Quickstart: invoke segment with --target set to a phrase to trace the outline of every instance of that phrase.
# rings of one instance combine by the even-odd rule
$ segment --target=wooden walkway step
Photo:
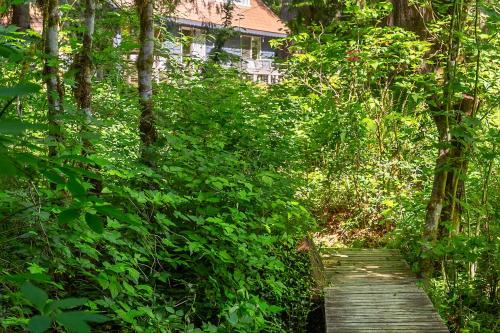
[[[416,285],[416,278],[403,258],[397,250],[385,249],[322,249],[322,257],[329,286],[325,290],[325,309],[327,333],[360,333],[369,332],[374,333],[389,332],[400,333],[404,332],[425,333],[445,333],[449,332],[425,292]]]

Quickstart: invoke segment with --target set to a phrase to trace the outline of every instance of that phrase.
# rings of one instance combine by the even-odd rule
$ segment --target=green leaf
[[[120,221],[129,221],[129,219],[126,214],[123,213],[119,210],[109,205],[101,206],[97,205],[93,207],[99,212],[111,218],[113,218]]]
[[[86,192],[86,191],[82,184],[76,179],[72,177],[71,177],[66,185],[68,190],[69,190],[74,197],[81,197],[85,196]]]
[[[65,177],[63,177],[55,171],[51,170],[44,170],[46,171],[42,171],[43,175],[51,182],[57,184],[65,184],[66,182],[64,178]]]
[[[102,323],[106,322],[110,320],[109,318],[103,315],[89,312],[82,312],[84,320],[89,322]]]
[[[52,322],[50,318],[44,315],[34,315],[30,320],[28,324],[28,328],[31,332],[36,333],[42,333],[46,331],[50,328]]]
[[[0,97],[6,97],[21,96],[30,94],[38,92],[40,90],[40,86],[36,84],[30,83],[23,83],[25,84],[20,84],[10,87],[0,87]]]
[[[85,218],[86,221],[88,225],[91,229],[97,233],[103,233],[104,230],[102,220],[100,217],[94,214],[88,213],[86,213]]]
[[[0,280],[5,280],[14,282],[18,284],[26,282],[28,280],[36,281],[41,282],[50,282],[51,278],[47,275],[39,273],[22,273],[24,274],[6,275],[2,276]]]
[[[70,208],[68,209],[63,211],[59,214],[58,218],[58,222],[62,224],[65,224],[70,222],[80,217],[81,213],[80,209]]]
[[[29,282],[25,282],[21,287],[21,291],[24,297],[32,304],[33,304],[41,313],[43,309],[45,304],[48,299],[48,297],[47,293],[43,290],[35,286]]]
[[[33,125],[19,120],[13,119],[10,119],[6,120],[0,120],[0,133],[2,134],[15,135],[19,135],[23,133],[26,129],[35,127]]]
[[[70,331],[77,333],[90,333],[90,327],[86,322],[91,322],[102,323],[110,320],[105,316],[88,312],[80,311],[70,311],[62,313],[56,315],[56,321],[58,322]]]
[[[56,315],[55,318],[58,323],[62,325],[67,329],[72,332],[79,333],[91,333],[90,327],[84,320],[83,312],[77,311],[71,311],[69,312],[64,312]]]
[[[269,307],[269,311],[274,314],[278,313],[284,310],[284,309],[280,307],[275,305],[272,305]]]
[[[57,300],[50,303],[49,307],[51,310],[60,309],[69,309],[86,304],[89,300],[85,298],[65,298],[67,299]]]
[[[0,175],[7,176],[13,176],[17,174],[17,169],[15,165],[10,159],[8,156],[4,155],[0,155],[0,164],[1,166],[0,171]]]
[[[5,45],[0,45],[0,57],[3,57],[9,59],[15,58],[20,56],[20,53],[14,48],[8,45],[3,44]]]

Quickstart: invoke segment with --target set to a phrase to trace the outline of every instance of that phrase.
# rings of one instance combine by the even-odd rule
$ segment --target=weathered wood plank
[[[346,250],[332,249],[327,249],[322,256],[329,285],[325,290],[325,309],[327,332],[332,333],[394,332],[401,333],[442,333],[449,332],[424,291],[416,286],[417,280],[407,264],[397,250],[381,249],[350,249]]]
[[[422,330],[394,329],[390,328],[380,329],[361,329],[363,328],[357,329],[334,329],[328,328],[326,333],[383,333],[424,333]],[[434,328],[430,329],[425,329],[425,333],[449,333],[448,329],[438,328]]]

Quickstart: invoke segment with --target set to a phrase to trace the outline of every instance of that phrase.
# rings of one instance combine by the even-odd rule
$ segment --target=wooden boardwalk
[[[327,333],[384,332],[444,333],[449,332],[424,291],[416,286],[416,279],[407,264],[397,250],[383,249],[344,249],[340,250],[326,249],[321,252],[329,287],[325,288],[325,309]]]

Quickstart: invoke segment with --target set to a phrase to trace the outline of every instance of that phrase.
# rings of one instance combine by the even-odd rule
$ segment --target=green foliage
[[[158,85],[155,103],[159,117],[161,139],[157,146],[155,169],[142,164],[137,155],[140,144],[135,126],[136,108],[130,101],[131,90],[126,86],[113,87],[111,81],[95,84],[94,104],[100,106],[90,126],[96,134],[92,139],[96,151],[92,155],[81,157],[80,117],[66,105],[67,114],[63,116],[65,140],[57,158],[45,158],[46,143],[33,144],[45,129],[32,126],[39,123],[34,114],[26,111],[17,131],[13,115],[0,121],[6,126],[2,138],[12,143],[5,150],[15,169],[2,179],[1,218],[10,222],[4,237],[18,241],[5,243],[6,264],[1,286],[9,289],[13,286],[8,277],[30,270],[45,274],[58,283],[46,284],[45,291],[28,284],[23,286],[24,297],[37,309],[39,314],[25,312],[14,291],[3,295],[4,308],[0,312],[3,328],[13,330],[22,325],[35,332],[42,332],[53,324],[75,332],[89,332],[89,323],[96,323],[94,331],[174,332],[197,331],[217,332],[281,331],[304,322],[308,312],[311,282],[308,273],[308,257],[294,254],[297,240],[302,239],[314,225],[313,219],[293,196],[301,181],[289,176],[301,147],[295,137],[294,110],[281,110],[282,98],[229,74],[221,80],[221,72],[217,78],[193,81],[182,86]],[[101,325],[103,318],[84,311],[67,309],[83,306],[106,314],[112,321]],[[40,105],[43,94],[31,96],[28,105]],[[97,180],[103,181],[102,193],[96,194],[93,183]],[[34,149],[26,151],[19,143],[26,143]],[[74,294],[85,297],[89,301],[71,298]]]
[[[89,301],[84,298],[69,298],[57,300],[48,299],[48,295],[45,291],[34,285],[30,281],[26,281],[21,285],[20,289],[22,297],[25,301],[36,309],[39,314],[32,316],[27,322],[27,328],[30,332],[37,333],[42,333],[47,331],[53,326],[53,322],[71,332],[80,333],[91,333],[89,322],[100,323],[108,321],[107,317],[87,311],[67,311],[67,310],[83,306]],[[9,324],[24,323],[25,321],[21,319],[8,318],[5,323]],[[14,277],[7,277],[12,281]]]

